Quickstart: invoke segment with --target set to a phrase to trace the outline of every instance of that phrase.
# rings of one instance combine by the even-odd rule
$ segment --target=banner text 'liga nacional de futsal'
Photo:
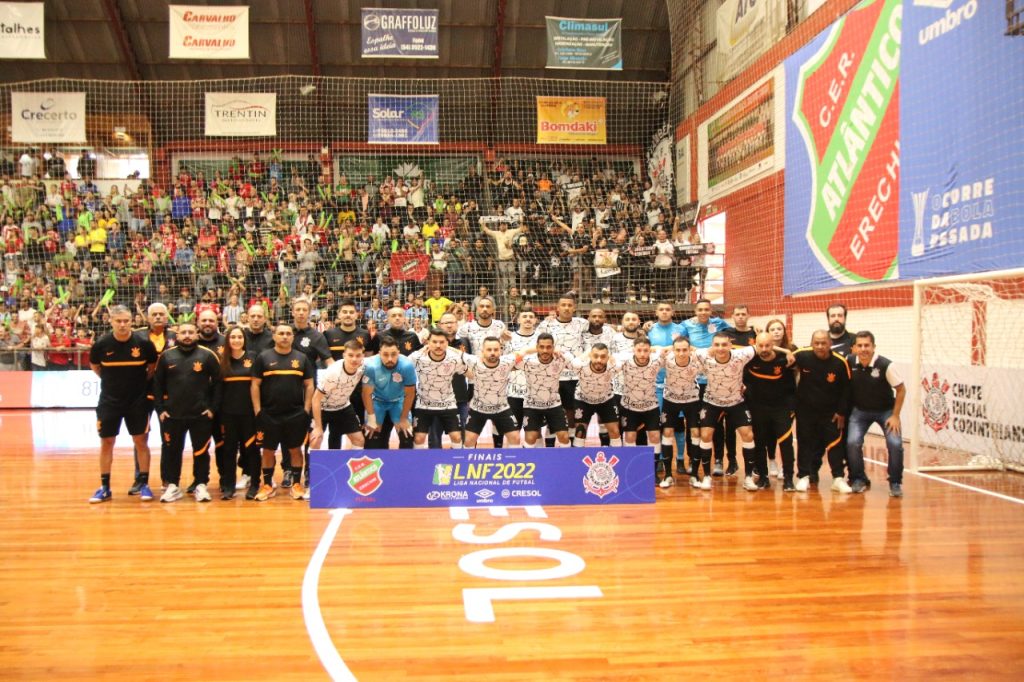
[[[313,450],[310,455],[311,506],[315,508],[346,508],[630,504],[653,503],[655,488],[653,447],[602,447],[598,448],[553,448],[390,450]]]
[[[369,94],[368,99],[368,144],[439,144],[438,123],[438,95],[404,95]]]
[[[584,19],[546,16],[547,36],[547,57],[546,68],[559,69],[604,70],[622,70],[623,66],[621,39],[621,19]]]
[[[864,0],[785,62],[787,103],[784,294],[832,289],[844,286],[1019,267],[1024,261],[1024,242],[1014,228],[1024,223],[1024,203],[1017,188],[1024,186],[1024,116],[1019,115],[1024,97],[1024,79],[1006,65],[1024,63],[1024,38],[1012,33],[1000,4],[968,0]]]
[[[361,55],[365,58],[439,58],[438,39],[439,11],[435,9],[412,9],[362,8],[361,13]]]

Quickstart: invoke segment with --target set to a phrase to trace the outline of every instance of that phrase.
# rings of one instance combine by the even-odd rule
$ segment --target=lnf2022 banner
[[[409,9],[363,8],[361,18],[362,58],[438,58],[438,27],[439,11],[435,9]]]
[[[44,2],[0,2],[0,25],[0,59],[45,59],[44,18]]]
[[[168,10],[169,24],[169,57],[173,59],[249,59],[249,6],[190,6],[170,5]]]
[[[787,112],[785,198],[785,249],[784,290],[786,294],[832,288],[842,285],[890,280],[898,277],[900,140],[899,135],[899,94],[902,0],[874,0],[861,3],[785,62]],[[929,126],[934,117],[924,116],[913,125]]]
[[[368,99],[368,142],[375,144],[438,144],[438,95],[403,96],[376,94],[369,94]]]
[[[319,508],[386,507],[424,507],[530,505],[585,505],[653,503],[655,486],[653,447],[610,447],[606,448],[447,449],[428,450],[323,450],[310,452],[311,507]]]
[[[606,102],[604,97],[567,97],[539,96],[536,99],[537,115],[537,144],[606,144]]]
[[[902,128],[899,275],[905,279],[1024,266],[1024,192],[1024,36],[1011,34],[1006,3],[975,0],[928,2],[918,0],[904,3],[903,33],[904,42],[900,104]]]
[[[546,16],[548,45],[546,68],[563,69],[619,70],[623,68],[621,41],[621,19],[582,19]]]

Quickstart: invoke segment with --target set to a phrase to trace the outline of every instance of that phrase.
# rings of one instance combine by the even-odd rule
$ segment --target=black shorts
[[[563,380],[559,382],[559,396],[564,410],[572,410],[575,403],[575,394],[578,384],[578,380]]]
[[[660,436],[660,413],[657,407],[645,411],[639,412],[622,407],[620,410],[621,416],[620,421],[623,432],[637,432],[641,426],[648,432],[656,435],[650,437]]]
[[[414,433],[429,433],[432,425],[435,421],[439,422],[444,433],[459,433],[461,429],[458,409],[444,410],[425,409],[415,408],[413,415],[413,429]]]
[[[361,424],[353,405],[349,405],[339,410],[322,410],[322,420],[325,431],[341,434],[349,434],[361,431]]]
[[[100,405],[96,407],[97,423],[97,430],[100,438],[112,438],[117,436],[120,430],[122,419],[130,435],[135,436],[148,433],[151,413],[151,407],[144,398],[127,408],[105,405]]]
[[[670,428],[678,432],[688,428],[693,429],[699,428],[699,416],[702,403],[698,400],[687,403],[680,403],[664,400],[661,411],[661,422],[662,428]]]
[[[499,434],[506,434],[518,431],[518,424],[511,409],[507,409],[497,413],[483,413],[470,409],[468,420],[466,426],[466,431],[479,435],[488,421],[491,421],[493,428],[493,432]]]
[[[722,421],[723,417],[727,419],[728,424],[734,428],[752,425],[752,416],[744,401],[735,405],[727,407],[722,407],[703,403],[700,414],[700,424],[702,428],[714,428]]]
[[[261,413],[257,418],[256,444],[259,448],[267,450],[275,450],[279,447],[288,450],[302,447],[308,439],[310,418],[305,412],[292,416],[278,417]]]
[[[581,400],[577,400],[575,406],[574,415],[575,423],[578,428],[586,428],[594,414],[598,415],[598,424],[618,423],[619,419],[619,410],[614,397],[606,401],[598,404],[587,403]]]
[[[527,431],[540,432],[542,427],[546,425],[551,433],[564,432],[568,430],[568,426],[565,416],[564,408],[560,406],[543,409],[535,408],[524,408],[524,429]]]

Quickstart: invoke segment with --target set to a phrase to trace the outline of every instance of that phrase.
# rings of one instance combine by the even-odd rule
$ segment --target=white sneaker
[[[700,486],[702,490],[712,490],[712,480],[710,476],[705,476],[701,482]]]
[[[195,490],[194,495],[196,502],[210,502],[212,498],[207,488],[207,484],[198,484]]]
[[[691,476],[690,481],[691,487],[697,489],[701,489],[702,485],[701,481],[695,476]]]
[[[805,492],[809,490],[810,480],[810,476],[805,476],[803,477],[799,477],[796,483],[796,490],[799,492]]]
[[[675,482],[672,476],[666,476],[659,484],[660,488],[666,489],[673,486]]]
[[[752,476],[746,476],[743,483],[743,488],[748,491],[754,492],[758,490],[758,487],[754,480]]]
[[[781,478],[782,474],[775,460],[769,461],[769,469],[768,474],[769,478],[775,477],[777,478]]]
[[[832,491],[844,494],[849,494],[853,492],[851,487],[843,477],[835,477],[833,481],[831,488]]]
[[[174,484],[169,484],[163,494],[160,498],[160,502],[165,503],[171,503],[180,499],[184,496],[184,494],[179,486]]]
[[[240,478],[235,487],[236,490],[247,490],[251,481],[250,475],[243,474]]]

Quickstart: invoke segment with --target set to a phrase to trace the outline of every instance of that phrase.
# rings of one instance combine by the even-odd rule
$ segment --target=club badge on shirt
[[[310,344],[310,340],[308,337],[304,337],[300,342],[300,345],[305,348],[309,346]]]

